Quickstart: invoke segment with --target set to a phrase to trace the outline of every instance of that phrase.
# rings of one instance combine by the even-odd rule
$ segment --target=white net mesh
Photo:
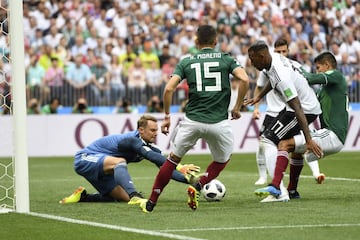
[[[6,121],[11,121],[12,116],[11,105],[11,89],[10,60],[9,56],[10,50],[10,45],[8,33],[8,16],[9,12],[7,0],[0,0],[0,114],[1,112],[0,121],[0,127]],[[7,212],[10,210],[14,210],[15,206],[14,189],[14,162],[12,156],[0,158],[0,213]],[[2,140],[0,146],[2,148],[12,148],[11,139],[12,129],[1,129],[0,132]]]

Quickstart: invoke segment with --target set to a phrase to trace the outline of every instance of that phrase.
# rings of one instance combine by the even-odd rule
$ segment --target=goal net
[[[0,148],[11,149],[12,156],[0,157],[0,213],[12,211],[23,212],[29,212],[29,193],[27,143],[27,137],[25,79],[24,56],[24,45],[22,1],[0,0],[0,99],[0,135],[2,140],[0,143]],[[1,126],[11,126],[11,129],[5,129]]]

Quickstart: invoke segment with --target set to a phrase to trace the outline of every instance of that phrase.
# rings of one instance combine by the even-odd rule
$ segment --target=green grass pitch
[[[207,202],[202,198],[196,211],[189,209],[186,203],[187,198],[186,191],[187,185],[171,181],[161,196],[157,206],[151,214],[142,213],[138,206],[131,206],[124,203],[84,203],[60,205],[59,200],[68,195],[76,188],[82,184],[90,193],[95,191],[85,180],[73,171],[72,158],[65,157],[47,158],[30,158],[29,163],[30,189],[30,206],[31,214],[10,213],[0,214],[0,239],[34,239],[38,240],[47,239],[55,240],[66,239],[128,239],[207,239],[211,240],[224,239],[315,239],[319,240],[338,239],[360,239],[360,152],[345,152],[330,156],[320,161],[320,168],[327,176],[325,184],[317,185],[311,176],[309,168],[305,165],[298,189],[302,199],[281,203],[260,203],[261,198],[254,195],[253,191],[257,188],[254,183],[258,177],[255,160],[255,154],[234,154],[231,161],[218,178],[225,184],[227,191],[225,198],[219,202]],[[157,171],[156,167],[147,161],[129,165],[129,171],[138,190],[148,196]],[[189,155],[184,158],[183,163],[195,163],[205,169],[210,160],[210,155]],[[287,184],[288,178],[287,174],[284,179]]]

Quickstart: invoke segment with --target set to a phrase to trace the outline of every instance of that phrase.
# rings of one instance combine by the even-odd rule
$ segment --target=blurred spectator
[[[58,58],[58,63],[59,67],[63,67],[63,63],[59,57],[57,55],[55,51],[50,45],[46,44],[42,46],[42,51],[43,51],[39,58],[39,64],[43,67],[45,71],[52,65],[51,58]]]
[[[179,46],[187,46],[188,49],[195,47],[194,34],[195,29],[194,28],[192,25],[189,25],[185,27],[184,35],[181,36],[179,40]]]
[[[120,65],[119,58],[115,55],[113,55],[109,71],[110,75],[110,102],[111,104],[116,103],[116,101],[126,96],[126,88],[125,84],[123,80],[123,67],[121,63]]]
[[[153,95],[147,103],[147,108],[146,112],[151,113],[159,113],[163,112],[163,103],[160,99],[158,95]]]
[[[230,3],[230,1],[223,1],[223,9],[219,14],[217,22],[218,26],[218,30],[223,31],[223,29],[225,26],[229,26],[232,32],[235,33],[235,27],[236,25],[240,25],[241,21],[241,20],[234,10],[235,10],[234,5],[233,7]],[[247,13],[249,13],[250,9],[247,9]]]
[[[89,30],[90,36],[87,38],[86,38],[85,42],[87,47],[91,49],[94,49],[98,47],[98,41],[97,43],[98,36],[98,32],[96,28],[94,27],[93,27]]]
[[[160,31],[164,33],[165,34],[165,38],[167,39],[169,43],[173,43],[173,39],[175,35],[179,32],[179,30],[176,25],[174,19],[169,17],[165,17],[165,21],[163,27],[162,25]]]
[[[48,104],[44,105],[41,109],[41,113],[44,114],[56,114],[58,113],[58,109],[60,105],[60,100],[57,98],[52,98]]]
[[[169,45],[167,44],[165,44],[162,48],[161,54],[159,55],[160,67],[161,69],[163,65],[169,60],[171,56],[170,53]]]
[[[88,47],[84,42],[84,38],[83,38],[82,34],[77,34],[75,38],[75,43],[71,48],[71,54],[72,56],[76,56],[77,54],[81,54],[85,56],[86,56]]]
[[[44,81],[45,71],[43,67],[38,63],[38,57],[34,54],[31,58],[30,63],[26,68],[26,89],[27,99],[35,98],[39,98],[40,100],[40,104],[44,99],[44,85],[45,87]]]
[[[85,98],[79,98],[74,105],[72,109],[72,113],[79,113],[81,114],[86,113],[90,114],[88,113],[93,113],[93,111],[91,107],[89,107]]]
[[[62,36],[60,39],[59,46],[58,44],[55,48],[55,52],[57,56],[63,64],[65,68],[69,63],[69,60],[70,62],[72,56],[70,51],[68,47],[68,41],[65,36]]]
[[[28,101],[27,112],[28,115],[40,114],[40,107],[37,99],[35,98],[33,98]]]
[[[137,57],[134,62],[134,65],[131,66],[128,71],[128,83],[127,81],[129,93],[131,96],[134,102],[133,103],[137,105],[140,104],[142,99],[144,90],[146,86],[146,72],[144,67],[143,67],[141,59]]]
[[[76,34],[75,29],[75,25],[73,25],[72,20],[69,18],[65,20],[65,25],[61,30],[61,32],[65,38],[66,38],[69,45],[68,44],[69,49],[74,45],[75,41],[75,36]]]
[[[109,104],[110,100],[110,73],[105,65],[101,56],[97,56],[96,59],[96,63],[90,67],[90,70],[94,76],[93,79],[93,83],[91,86],[92,92],[94,93],[95,101],[91,104],[94,105],[105,105]]]
[[[35,50],[33,51],[37,54],[39,54],[41,53],[41,49],[45,44],[45,40],[43,36],[43,31],[40,29],[38,27],[35,31],[34,37],[30,39],[30,46]]]
[[[119,57],[119,61],[123,66],[123,72],[124,76],[128,77],[128,71],[130,67],[134,64],[134,60],[138,57],[137,56],[133,50],[131,45],[129,43],[126,47],[126,53],[120,55]]]
[[[330,50],[334,56],[338,64],[341,64],[342,62],[342,57],[340,51],[339,44],[337,42],[333,41],[334,42],[331,42],[330,46]]]
[[[177,35],[174,35],[173,41],[174,42],[170,43],[169,48],[169,53],[172,57],[173,56],[177,58],[180,58],[182,54],[182,51],[180,47],[179,48],[180,44],[180,39],[181,35],[179,34],[175,34]]]
[[[140,53],[139,56],[140,59],[144,68],[146,69],[150,69],[151,67],[152,62],[155,62],[156,69],[160,67],[160,62],[158,56],[154,53],[152,51],[152,44],[150,41],[146,41],[143,45],[143,52]]]
[[[69,65],[68,69],[65,76],[68,91],[67,92],[67,99],[69,102],[73,102],[77,99],[81,97],[90,97],[91,92],[90,85],[93,81],[93,75],[90,70],[89,66],[85,65],[87,64],[82,63],[83,58],[83,54],[79,54],[75,56],[75,62]]]
[[[353,33],[351,32],[352,33],[348,33],[345,38],[345,41],[341,43],[340,48],[340,52],[343,53],[348,53],[349,57],[349,63],[350,63],[354,64],[359,63],[360,57],[360,42],[359,40],[355,40],[354,37]]]
[[[136,111],[134,107],[132,105],[130,100],[125,98],[121,99],[117,102],[116,107],[114,110],[114,113],[136,113]]]
[[[62,34],[58,32],[57,26],[55,25],[54,25],[50,27],[49,35],[48,33],[44,38],[45,42],[45,43],[49,45],[53,48],[54,48],[59,45],[60,41],[61,37],[62,39]]]
[[[65,77],[63,68],[59,67],[58,62],[58,58],[54,57],[52,59],[51,57],[52,64],[50,68],[45,72],[44,83],[45,81],[45,87],[47,88],[47,92],[49,92],[50,98],[53,98],[58,97],[60,100],[63,94],[64,79]]]
[[[153,61],[149,69],[146,69],[146,83],[148,91],[147,91],[150,96],[153,95],[157,95],[162,93],[163,83],[162,72],[160,68],[158,66],[156,61]]]

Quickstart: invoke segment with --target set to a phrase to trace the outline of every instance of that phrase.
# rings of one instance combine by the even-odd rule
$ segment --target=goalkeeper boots
[[[62,199],[59,203],[61,204],[76,203],[81,201],[81,199],[85,197],[87,193],[84,187],[80,186],[69,196]]]
[[[134,192],[129,195],[130,199],[128,203],[130,205],[140,204],[142,202],[140,201],[144,199],[144,198],[142,194],[137,192]]]
[[[193,186],[189,186],[187,190],[188,196],[188,205],[191,209],[195,211],[197,209],[199,200],[200,192]]]
[[[145,199],[141,199],[140,202],[140,207],[143,212],[146,213],[152,212],[154,207],[155,207],[156,204],[149,200]]]

